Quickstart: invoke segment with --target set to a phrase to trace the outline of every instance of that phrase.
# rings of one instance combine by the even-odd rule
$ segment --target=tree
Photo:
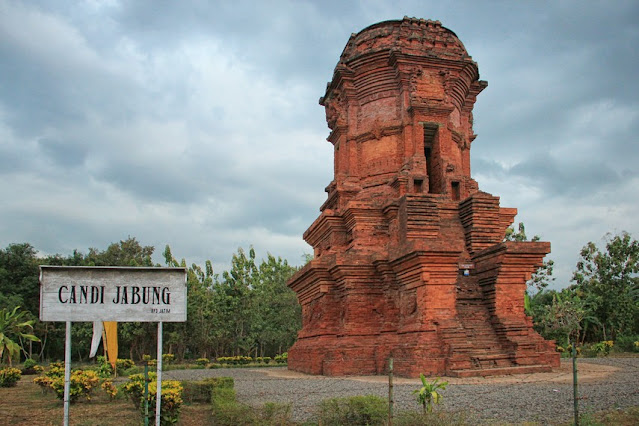
[[[525,226],[523,222],[519,222],[518,227],[518,231],[515,231],[512,225],[506,229],[505,234],[504,241],[512,241],[521,242],[528,241],[525,231]],[[539,236],[535,235],[531,241],[535,242],[540,240]]]
[[[601,324],[601,336],[603,340],[614,339],[618,336],[623,335],[638,334],[639,330],[637,318],[639,314],[639,302],[637,298],[639,283],[639,242],[633,239],[629,233],[624,232],[615,236],[607,235],[605,250],[601,250],[592,242],[587,243],[580,252],[581,257],[578,263],[572,279],[578,289],[593,302],[593,313],[598,319]]]
[[[281,353],[294,343],[301,325],[301,308],[297,300],[297,296],[286,284],[296,269],[280,258],[276,258],[269,253],[266,261],[263,260],[259,267],[258,274],[258,280],[255,287],[255,303],[257,314],[255,327],[258,347],[260,356],[273,356]]]
[[[33,320],[25,320],[28,311],[19,310],[19,307],[15,307],[12,311],[6,308],[0,309],[0,362],[6,352],[10,367],[12,364],[12,360],[17,358],[19,360],[21,348],[24,351],[22,344],[22,339],[30,341],[40,341],[37,337],[32,334],[25,332],[28,330],[33,331]]]
[[[556,279],[552,276],[554,265],[554,261],[550,259],[543,263],[541,267],[538,268],[527,283],[527,295],[534,295],[548,288],[548,286]],[[518,227],[518,231],[515,231],[513,226],[509,226],[506,230],[505,234],[504,241],[522,242],[529,241],[528,238],[525,231],[525,226],[523,222],[519,222]],[[535,235],[530,241],[535,242],[540,240],[539,236]]]
[[[151,258],[154,251],[154,246],[141,246],[139,242],[133,237],[129,236],[126,240],[122,240],[118,243],[114,243],[110,244],[107,250],[101,252],[94,248],[90,248],[88,253],[85,257],[84,261],[89,266],[144,266],[149,267],[154,265]]]
[[[542,308],[541,313],[536,320],[541,328],[541,333],[545,338],[556,340],[562,346],[566,346],[572,342],[578,342],[580,339],[580,334],[583,329],[584,320],[589,317],[589,310],[585,301],[578,296],[572,289],[565,289],[560,292],[552,291],[552,302]]]
[[[36,256],[36,250],[28,243],[21,244],[11,244],[4,250],[0,250],[0,308],[8,308],[12,309],[19,306],[28,311],[33,317],[37,317],[39,310],[39,268],[38,259]]]
[[[226,271],[222,273],[223,281],[215,288],[222,300],[221,312],[230,327],[226,331],[233,335],[233,351],[235,355],[248,354],[255,348],[255,331],[254,327],[256,316],[253,291],[258,281],[258,269],[255,263],[255,251],[251,245],[248,258],[242,248],[238,248],[237,253],[232,256],[230,271]]]

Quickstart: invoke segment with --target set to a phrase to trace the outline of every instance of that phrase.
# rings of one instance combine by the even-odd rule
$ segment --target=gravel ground
[[[545,424],[553,424],[572,420],[573,409],[572,360],[562,360],[562,366],[553,372],[522,375],[481,378],[446,378],[449,382],[447,389],[442,391],[443,401],[439,408],[448,411],[465,411],[478,423],[535,421]],[[259,406],[266,402],[291,403],[293,420],[300,421],[312,418],[317,404],[326,398],[372,394],[386,398],[388,394],[388,379],[384,377],[350,377],[340,378],[305,375],[289,371],[285,368],[249,369],[179,370],[164,372],[164,379],[193,380],[217,376],[230,376],[234,378],[238,400],[254,406]],[[602,410],[639,406],[639,358],[610,358],[578,359],[579,381],[580,413],[594,412]],[[419,408],[412,391],[420,387],[419,379],[394,378],[395,407],[399,410]]]

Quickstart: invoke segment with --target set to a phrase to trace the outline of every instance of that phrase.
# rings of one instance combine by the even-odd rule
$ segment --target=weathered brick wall
[[[328,139],[335,149],[334,178],[327,188],[328,196],[320,215],[303,236],[314,247],[315,258],[292,278],[288,285],[297,292],[303,314],[303,326],[296,344],[289,350],[289,368],[307,373],[332,375],[384,373],[392,355],[397,374],[416,377],[421,372],[429,374],[481,375],[542,370],[558,365],[559,359],[552,345],[534,332],[522,306],[527,280],[549,250],[549,243],[502,243],[505,230],[512,222],[517,210],[499,207],[499,198],[479,191],[470,174],[470,146],[476,136],[472,128],[472,109],[477,95],[488,85],[479,79],[477,66],[455,35],[436,21],[406,19],[375,24],[350,37],[321,102],[325,109],[330,132]]]

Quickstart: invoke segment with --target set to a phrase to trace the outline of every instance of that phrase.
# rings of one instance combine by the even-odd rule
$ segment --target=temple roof
[[[443,59],[459,60],[470,57],[463,44],[454,32],[442,26],[440,21],[404,17],[402,20],[392,20],[380,22],[367,27],[357,33],[352,34],[345,48],[340,57],[340,62],[346,64],[361,56],[383,50],[393,50],[408,54],[437,57]]]

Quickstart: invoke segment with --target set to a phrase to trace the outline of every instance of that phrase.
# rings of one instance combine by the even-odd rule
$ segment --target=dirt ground
[[[0,425],[62,425],[63,409],[62,404],[52,392],[43,393],[38,386],[33,383],[33,376],[24,376],[14,388],[0,388]],[[276,396],[272,393],[262,394],[254,389],[270,381],[275,386],[290,388],[302,386],[308,392],[316,384],[320,390],[320,397],[332,397],[337,385],[332,384],[333,379],[290,371],[285,368],[263,368],[254,370],[245,369],[225,370],[187,370],[167,372],[167,377],[170,373],[184,375],[180,380],[197,380],[201,374],[240,375],[236,380],[236,387],[239,393],[247,384],[254,392],[249,397],[261,401],[271,400]],[[141,417],[139,411],[128,401],[122,398],[111,401],[101,392],[97,392],[92,401],[81,401],[71,406],[70,416],[72,425],[139,425]],[[442,378],[452,385],[494,385],[495,389],[502,389],[502,385],[515,385],[524,383],[528,386],[537,384],[551,383],[571,389],[572,377],[572,364],[567,360],[563,360],[561,367],[547,373],[469,378]],[[622,397],[614,383],[620,376],[630,378],[636,375],[637,363],[625,365],[625,360],[622,358],[613,362],[607,361],[608,366],[596,360],[580,359],[578,364],[579,380],[586,392],[589,386],[599,389],[604,384],[613,382],[614,397],[618,399]],[[194,425],[211,424],[211,404],[183,405],[179,425]],[[372,383],[377,387],[383,386],[389,379],[385,376],[361,376],[347,378],[346,382]],[[421,380],[395,377],[393,382],[397,385],[411,385],[404,387],[411,389],[417,387]],[[636,385],[631,385],[632,394],[636,394],[637,389]],[[314,403],[308,401],[310,410]],[[273,380],[259,380],[266,377]],[[563,395],[563,391],[554,395]],[[514,388],[508,387],[511,393]],[[501,393],[495,390],[494,395]],[[556,410],[555,406],[548,410]]]
[[[565,384],[572,383],[573,377],[572,365],[568,363],[562,363],[560,367],[550,372],[512,375],[467,378],[447,377],[441,376],[450,384],[503,384],[518,383],[524,381],[529,383],[534,382],[548,382]],[[588,383],[602,380],[614,373],[621,370],[619,367],[598,364],[585,361],[580,361],[578,367],[579,383]],[[277,369],[273,370],[269,369],[264,371],[267,376],[276,378],[289,379],[321,379],[321,376],[315,376],[283,369]],[[388,376],[352,376],[348,379],[371,383],[384,383],[388,382]],[[394,377],[392,381],[396,384],[419,384],[421,379],[417,378],[410,379],[398,377]]]

